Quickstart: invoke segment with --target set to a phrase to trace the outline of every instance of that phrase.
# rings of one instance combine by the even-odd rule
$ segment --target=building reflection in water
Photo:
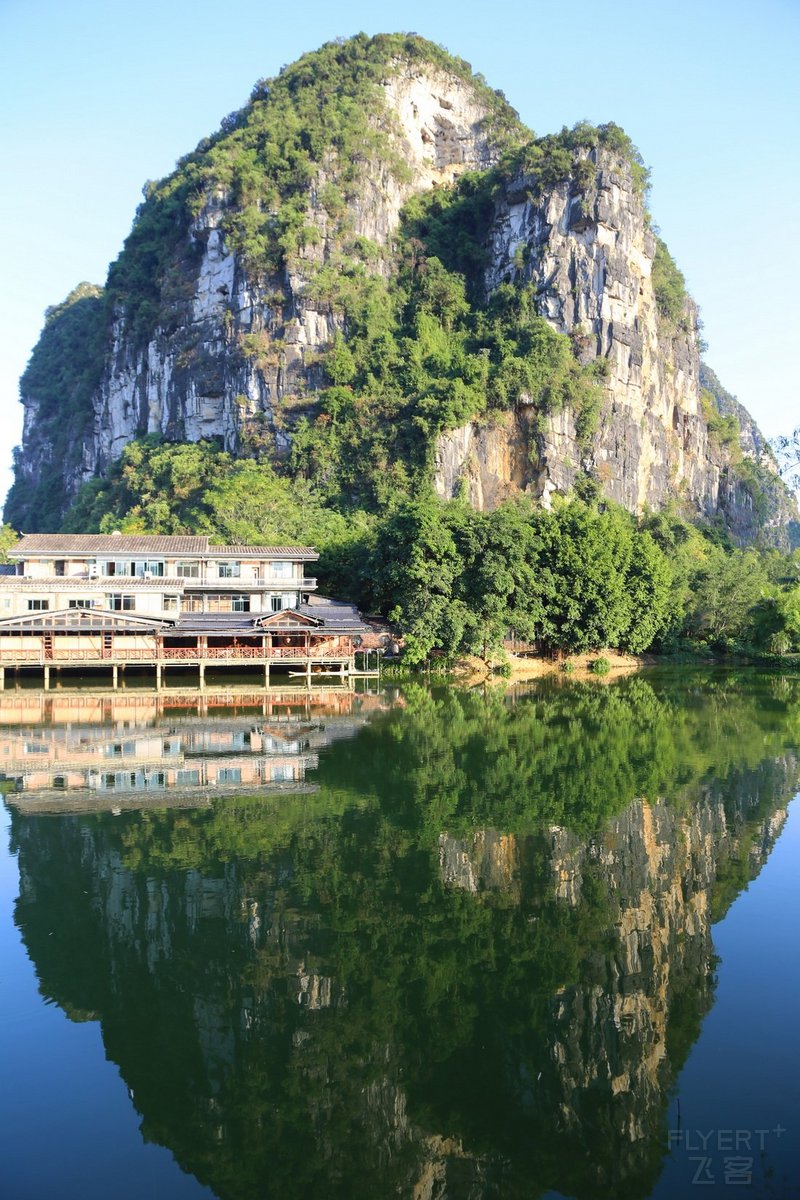
[[[15,808],[29,812],[121,811],[126,808],[204,805],[215,795],[244,789],[298,792],[314,787],[306,781],[306,771],[317,766],[319,748],[340,738],[353,736],[370,713],[386,707],[388,698],[344,687],[311,690],[261,691],[253,693],[201,692],[142,694],[107,694],[23,692],[0,692],[0,777]]]
[[[224,713],[217,719],[161,710],[141,724],[108,726],[86,752],[85,774],[115,775],[117,745],[128,769],[160,745],[171,771],[290,762],[317,788],[286,804],[267,790],[210,800],[194,813],[130,812],[64,816],[31,815],[22,754],[12,830],[22,878],[16,917],[43,987],[74,1019],[100,1019],[106,1047],[132,1091],[145,1135],[171,1148],[181,1165],[226,1199],[301,1195],[534,1196],[550,1189],[581,1197],[648,1197],[664,1157],[669,1092],[713,1000],[715,961],[711,927],[766,860],[798,784],[799,766],[757,704],[681,703],[636,690],[534,696],[527,707],[489,699],[412,700],[403,712],[384,697],[357,697],[322,714]],[[84,723],[51,716],[50,732],[73,770]],[[589,824],[564,819],[572,792],[595,810]],[[10,746],[21,749],[29,731],[5,719]],[[571,738],[582,719],[586,750],[581,768]],[[503,805],[504,822],[493,826],[480,816]],[[664,764],[662,784],[654,785],[653,754]],[[736,741],[722,730],[727,712]]]

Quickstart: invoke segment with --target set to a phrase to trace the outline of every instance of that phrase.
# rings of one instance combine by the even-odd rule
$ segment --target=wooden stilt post
[[[118,689],[119,675],[119,671],[118,664],[113,664],[112,669],[112,685],[114,690]]]
[[[159,692],[162,686],[162,666],[161,662],[156,662],[156,688]]]
[[[44,686],[45,690],[48,690],[50,685],[50,668],[47,664],[44,667]]]
[[[200,687],[203,688],[205,687],[205,662],[201,660],[199,664],[199,675]]]
[[[0,665],[0,690],[4,690],[5,686],[5,667]]]

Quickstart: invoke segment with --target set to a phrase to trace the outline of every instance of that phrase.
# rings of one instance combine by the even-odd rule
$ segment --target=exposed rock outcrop
[[[447,186],[466,171],[485,172],[500,162],[511,125],[518,143],[526,138],[511,109],[465,68],[411,35],[404,50],[382,61],[359,149],[357,179],[335,139],[312,154],[300,190],[303,226],[287,251],[265,147],[248,143],[264,192],[246,210],[244,196],[251,182],[205,161],[203,145],[189,159],[196,173],[171,176],[152,232],[140,214],[121,260],[110,271],[106,323],[70,422],[70,439],[57,432],[58,402],[42,405],[41,372],[23,378],[24,435],[5,518],[27,531],[65,511],[81,483],[105,471],[132,439],[153,433],[173,442],[216,438],[232,453],[286,457],[298,418],[313,412],[318,391],[327,384],[323,357],[352,326],[338,286],[348,271],[386,279],[400,269],[395,241],[403,207],[414,194]],[[633,163],[625,153],[600,145],[576,151],[556,182],[522,170],[510,179],[506,167],[492,184],[493,209],[486,232],[486,298],[503,282],[534,284],[539,313],[559,332],[570,336],[581,362],[605,361],[607,370],[598,431],[588,436],[580,413],[566,407],[543,415],[540,396],[521,397],[510,412],[443,432],[434,450],[433,482],[442,497],[464,490],[476,507],[491,508],[523,490],[549,504],[553,493],[567,493],[583,471],[593,477],[605,495],[635,513],[676,499],[688,515],[722,516],[740,541],[753,540],[765,523],[776,542],[795,513],[752,421],[736,413],[743,430],[741,452],[714,441],[700,398],[697,311],[687,297],[679,319],[664,320],[652,278],[656,247]],[[230,230],[252,219],[270,249],[254,262]],[[251,105],[207,145],[226,145],[252,116]],[[772,492],[767,516],[758,502],[763,476]],[[741,453],[762,475],[736,469]]]
[[[601,148],[584,154],[592,182],[582,183],[579,160],[571,178],[543,190],[535,177],[522,175],[508,183],[497,201],[490,240],[486,285],[489,294],[502,283],[533,282],[539,299],[539,311],[558,332],[569,335],[582,362],[602,357],[609,365],[598,431],[590,440],[581,438],[576,413],[568,408],[543,417],[524,401],[499,421],[470,423],[441,436],[437,447],[435,483],[439,494],[452,497],[461,486],[475,507],[489,508],[522,490],[534,494],[547,506],[553,493],[567,494],[582,470],[595,478],[606,496],[633,512],[662,508],[669,500],[680,502],[687,514],[711,517],[720,511],[741,541],[753,540],[763,524],[763,514],[754,512],[753,491],[733,470],[731,453],[714,441],[700,398],[700,358],[697,308],[687,296],[679,322],[668,320],[660,313],[653,273],[657,242],[629,161]],[[741,405],[735,405],[744,456],[760,464],[773,481],[777,499],[770,516],[777,541],[795,508],[770,459],[765,438]]]
[[[277,278],[258,279],[226,245],[220,226],[229,197],[212,194],[188,231],[183,297],[143,348],[133,339],[123,310],[115,320],[106,368],[94,401],[94,437],[85,443],[81,474],[84,479],[103,469],[135,437],[154,432],[174,441],[219,437],[230,451],[241,452],[255,431],[271,435],[279,455],[289,447],[281,401],[289,397],[304,397],[323,382],[315,360],[345,328],[344,316],[308,293],[313,277],[337,250],[337,241],[320,195],[327,183],[336,182],[335,165],[324,166],[309,190],[308,221],[320,234]],[[398,61],[385,83],[386,116],[394,149],[408,168],[400,179],[387,163],[376,159],[363,173],[357,197],[351,205],[352,236],[368,239],[382,250],[373,269],[386,273],[390,241],[398,225],[403,204],[415,191],[448,183],[464,170],[489,168],[498,156],[483,127],[488,112],[469,83],[443,70]]]

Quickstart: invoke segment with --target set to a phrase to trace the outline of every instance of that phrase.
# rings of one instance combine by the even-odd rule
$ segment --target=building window
[[[293,608],[297,602],[297,597],[296,593],[282,593],[278,594],[273,594],[270,598],[270,603],[271,611],[275,612]]]
[[[174,594],[168,594],[163,597],[163,612],[179,612],[179,596]]]
[[[275,561],[270,564],[270,572],[273,578],[284,579],[292,578],[294,574],[294,563],[287,561]]]
[[[209,593],[206,597],[206,612],[213,613],[251,612],[251,595],[216,593]]]
[[[68,608],[73,609],[90,609],[94,607],[94,600],[90,599],[68,599]]]
[[[113,611],[133,611],[135,608],[135,596],[127,594],[109,594],[108,599],[108,607]]]
[[[176,564],[176,576],[179,578],[189,578],[196,579],[200,577],[200,564],[196,561],[178,561]]]
[[[135,563],[135,572],[138,576],[145,577],[164,577],[164,561],[150,560]]]
[[[129,561],[107,561],[105,575],[112,576],[126,576],[135,574],[135,564]]]
[[[241,783],[241,768],[220,768],[217,773],[217,782],[221,784],[230,783],[236,784]]]
[[[51,603],[46,599],[29,599],[27,602],[27,607],[28,611],[45,611],[49,609]]]
[[[239,579],[241,575],[241,562],[237,561],[231,561],[229,562],[218,562],[217,565],[219,578]]]

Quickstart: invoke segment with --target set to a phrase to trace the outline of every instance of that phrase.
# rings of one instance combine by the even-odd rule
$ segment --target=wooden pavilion
[[[360,650],[363,635],[370,632],[353,606],[315,598],[315,602],[270,613],[182,613],[175,616],[143,616],[97,608],[75,608],[27,613],[0,619],[0,687],[5,686],[6,673],[30,669],[43,672],[44,686],[50,687],[52,673],[109,667],[115,688],[124,669],[134,666],[155,670],[156,685],[160,687],[168,665],[197,668],[202,687],[207,667],[229,669],[259,668],[267,685],[272,671],[303,676],[310,682],[313,674],[347,676],[356,671],[356,654],[361,654],[361,669],[378,666],[377,651]]]

